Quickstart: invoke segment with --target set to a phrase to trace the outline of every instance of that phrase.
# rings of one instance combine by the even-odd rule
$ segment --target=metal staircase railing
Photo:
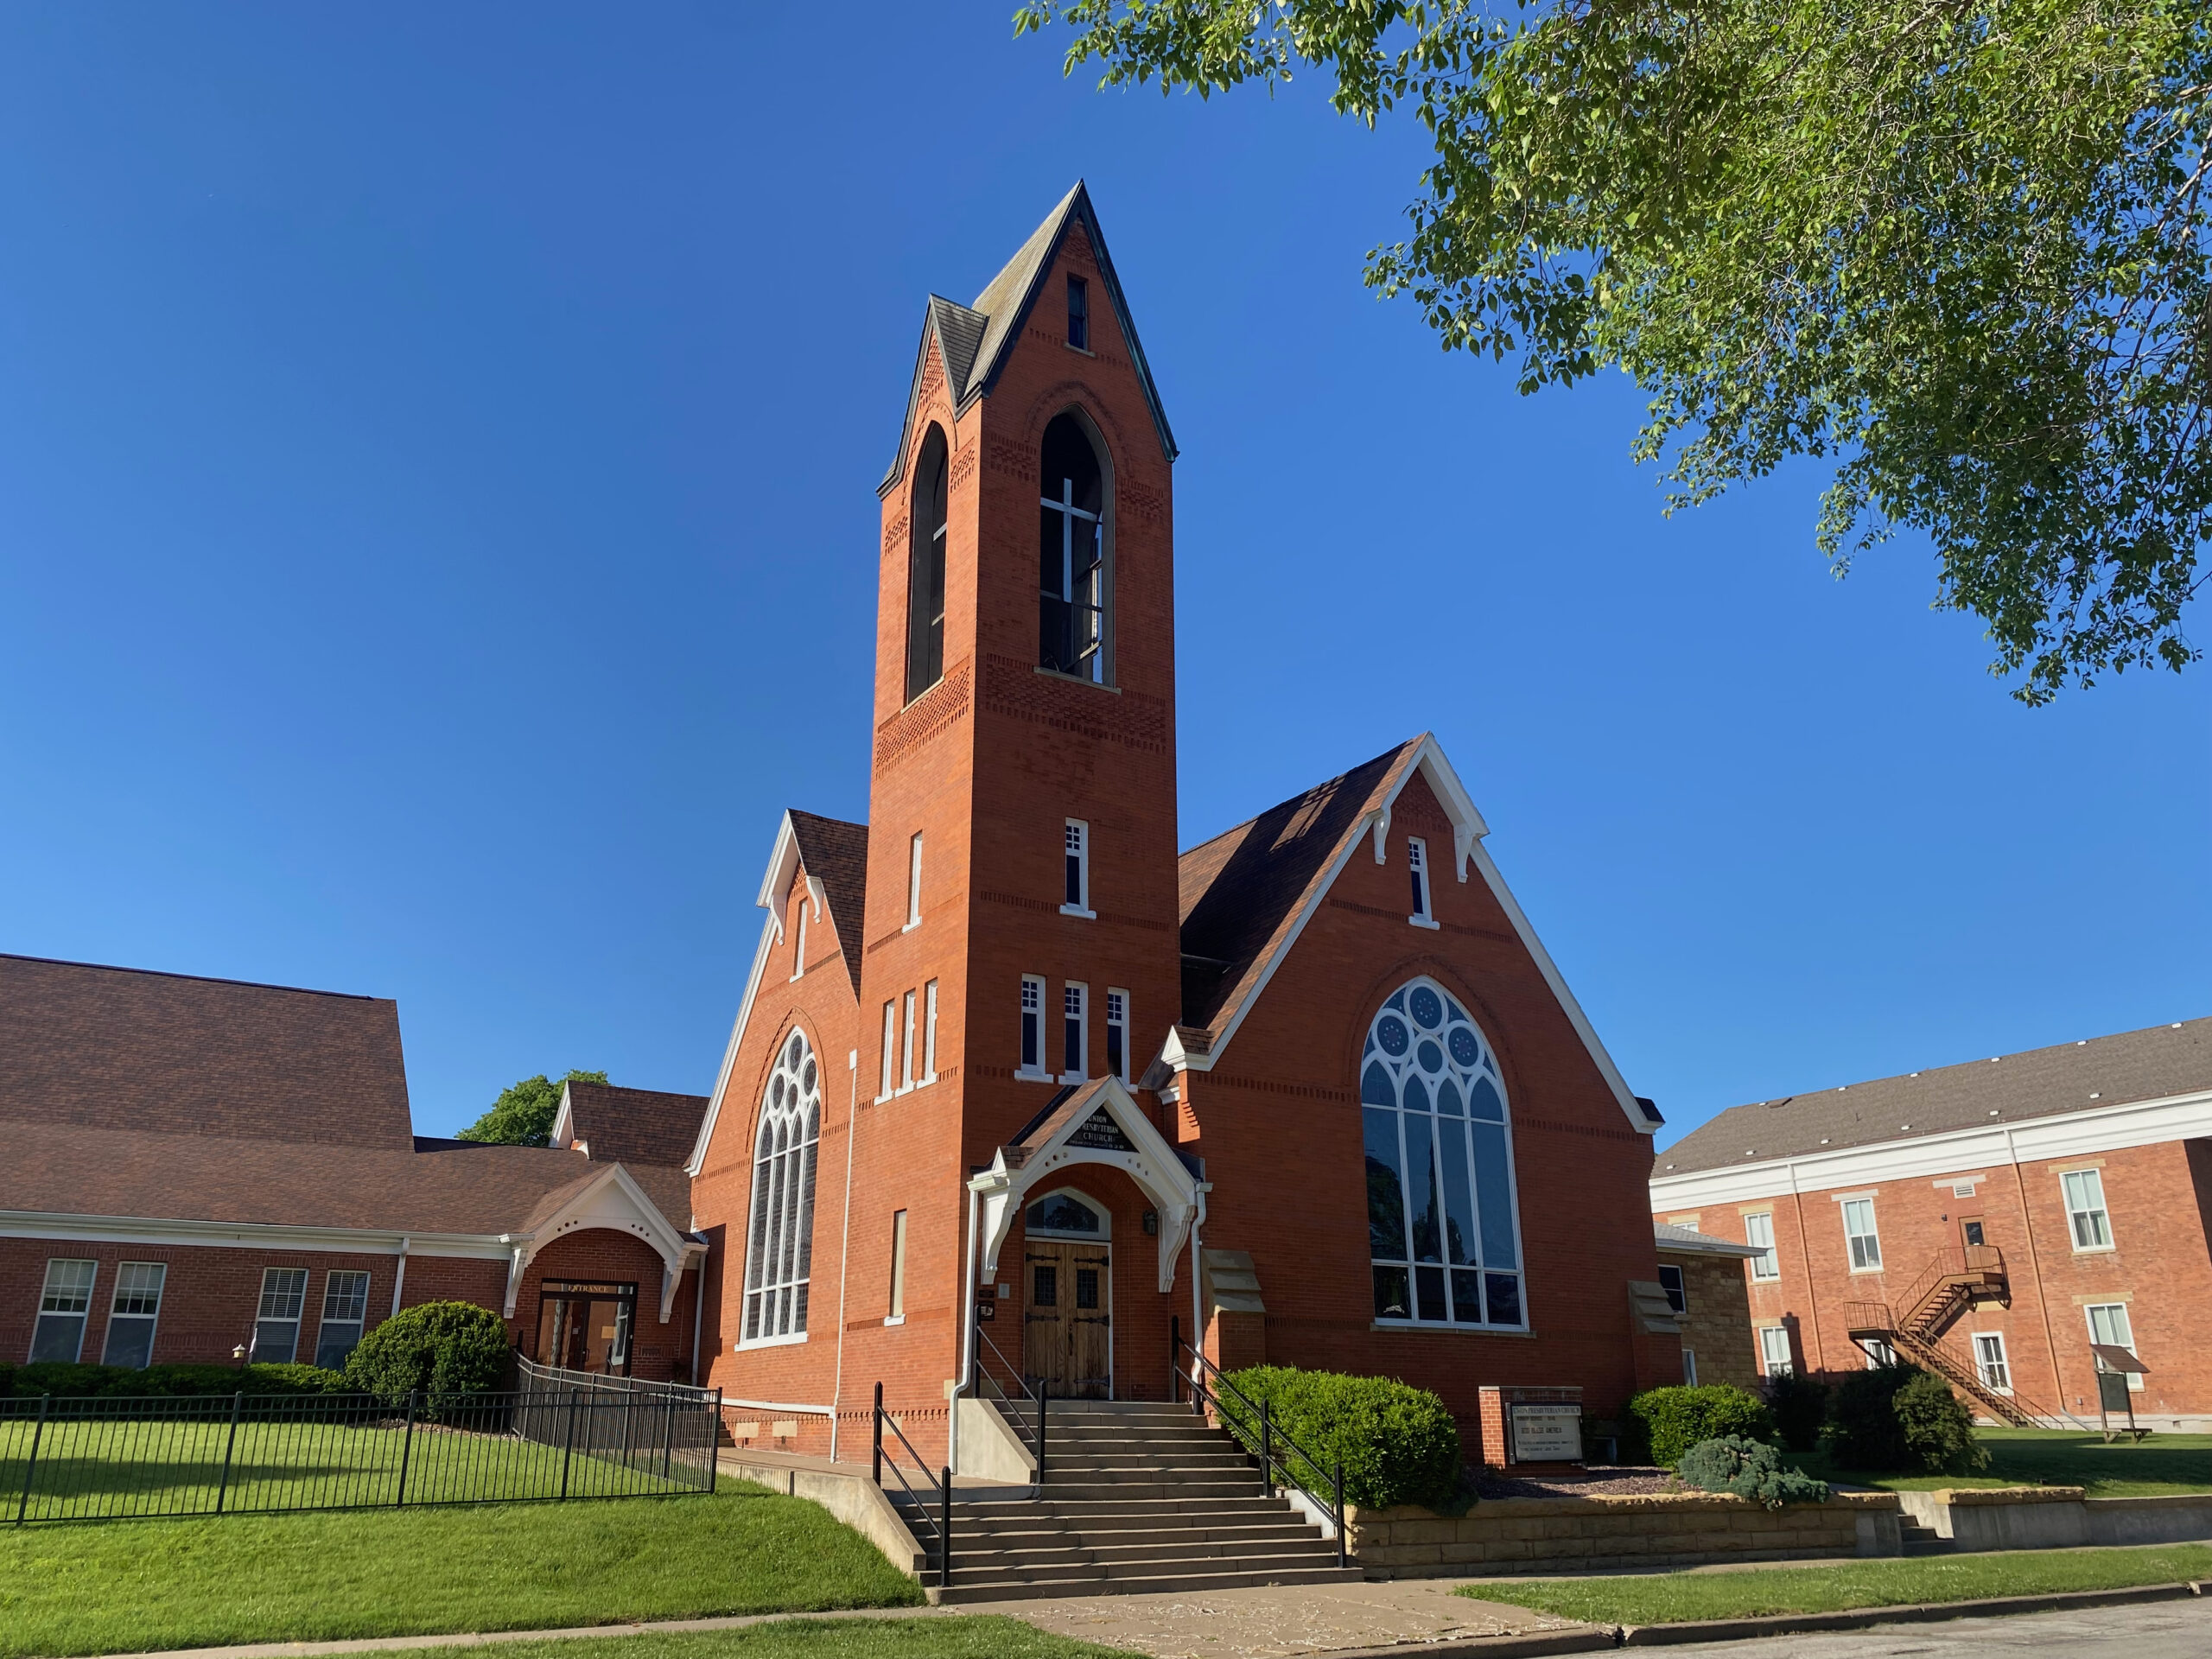
[[[1329,1514],[1334,1531],[1338,1567],[1348,1564],[1342,1461],[1338,1458],[1325,1478],[1319,1461],[1272,1421],[1271,1402],[1254,1402],[1198,1351],[1182,1338],[1178,1320],[1171,1322],[1171,1392],[1179,1404],[1184,1386],[1189,1387],[1193,1414],[1202,1415],[1210,1406],[1215,1418],[1242,1448],[1258,1459],[1262,1483],[1272,1497],[1279,1474],[1282,1484],[1296,1488],[1315,1508]],[[1303,1480],[1296,1474],[1285,1452],[1298,1458],[1308,1472]],[[1242,1411],[1223,1409],[1224,1395],[1233,1400]],[[1325,1501],[1316,1492],[1317,1485],[1331,1493]],[[1185,1355],[1191,1363],[1186,1372],[1183,1363]]]
[[[929,1529],[933,1543],[924,1548],[936,1555],[938,1586],[949,1586],[953,1566],[951,1514],[952,1477],[949,1466],[942,1466],[938,1481],[931,1483],[925,1461],[905,1435],[901,1426],[883,1408],[883,1384],[878,1381],[874,1389],[873,1465],[874,1484],[884,1491],[884,1471],[887,1466],[899,1484],[912,1515]],[[932,1516],[927,1502],[917,1491],[898,1462],[895,1447],[887,1446],[883,1431],[888,1424],[899,1448],[902,1446],[927,1488],[934,1486],[931,1495],[938,1499],[938,1512]]]
[[[981,1330],[979,1322],[974,1329],[975,1342],[970,1350],[969,1389],[978,1400],[990,1399],[989,1389],[1004,1405],[1014,1434],[1030,1451],[1034,1462],[1032,1496],[1039,1493],[1045,1482],[1049,1383],[1041,1378],[1033,1390],[1020,1371]],[[995,1370],[985,1358],[985,1351],[997,1363]],[[1027,1402],[1031,1411],[1026,1415],[1021,1402]]]

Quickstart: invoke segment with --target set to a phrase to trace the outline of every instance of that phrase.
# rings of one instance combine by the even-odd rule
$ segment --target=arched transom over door
[[[1361,1090],[1375,1316],[1380,1322],[1527,1328],[1509,1108],[1495,1052],[1469,1014],[1441,985],[1423,976],[1389,995],[1370,1023],[1361,1061]]]

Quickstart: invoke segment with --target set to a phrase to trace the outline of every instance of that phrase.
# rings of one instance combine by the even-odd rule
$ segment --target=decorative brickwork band
[[[1167,746],[1167,711],[1163,700],[1126,690],[1109,700],[1096,690],[1065,683],[1038,672],[1020,660],[994,654],[986,657],[983,701],[988,710],[1096,741],[1111,741],[1142,753],[1165,754]]]
[[[877,729],[874,763],[880,771],[904,758],[910,751],[965,718],[969,712],[972,672],[970,661],[964,660],[950,670],[941,681]]]

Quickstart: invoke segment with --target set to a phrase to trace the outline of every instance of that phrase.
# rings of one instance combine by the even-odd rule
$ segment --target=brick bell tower
[[[944,1382],[960,1374],[966,1180],[1074,1081],[1113,1074],[1135,1085],[1179,1014],[1172,475],[1176,448],[1087,191],[1078,183],[970,306],[930,297],[899,448],[882,486],[868,866],[849,1244],[853,1307],[845,1330],[847,1375],[885,1377],[887,1397],[942,1403]],[[1116,1248],[1111,1319],[1116,1393],[1160,1393],[1167,1370],[1167,1312],[1176,1304],[1152,1282],[1141,1196],[1110,1170],[1084,1190],[1107,1216]],[[1019,1251],[995,1274],[1014,1290],[983,1328],[1004,1352],[1017,1355],[1025,1292]],[[867,1289],[887,1271],[904,1281],[882,1316]]]

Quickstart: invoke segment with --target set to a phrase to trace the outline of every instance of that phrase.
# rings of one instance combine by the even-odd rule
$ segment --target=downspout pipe
[[[970,1185],[968,1195],[965,1251],[966,1284],[963,1300],[963,1314],[960,1327],[959,1370],[948,1397],[948,1466],[958,1470],[958,1402],[972,1382],[972,1357],[975,1348],[976,1305],[980,1194]]]
[[[410,1245],[410,1236],[402,1234],[398,1247],[390,1316],[396,1318],[401,1310],[404,1279]]]
[[[841,1233],[838,1316],[833,1385],[830,1457],[834,1464],[837,1459],[842,1402],[842,1351],[845,1338],[846,1295],[849,1253],[849,1225],[855,1152],[857,1133],[857,1048],[849,1050],[848,1162],[846,1166]]]

